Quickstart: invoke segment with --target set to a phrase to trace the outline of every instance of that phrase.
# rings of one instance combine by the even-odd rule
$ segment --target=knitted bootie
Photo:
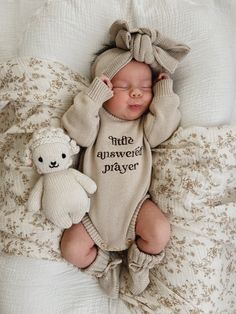
[[[131,245],[131,246],[128,251],[128,265],[130,278],[129,279],[129,288],[131,292],[135,295],[138,295],[144,291],[148,285],[150,281],[149,278],[149,273],[150,269],[159,264],[163,258],[164,256],[164,252],[159,253],[161,254],[153,255],[147,254],[139,250],[135,242]]]
[[[119,294],[119,289],[120,279],[119,281],[120,273],[120,268],[122,261],[122,259],[116,257],[115,254],[112,254],[108,252],[98,249],[98,253],[96,258],[92,264],[85,269],[83,271],[88,274],[97,278],[100,286],[109,297],[114,299],[118,298]]]

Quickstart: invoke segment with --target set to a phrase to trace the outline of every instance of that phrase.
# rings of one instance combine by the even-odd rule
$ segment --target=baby
[[[75,97],[74,103],[64,115],[62,120],[63,126],[71,137],[76,140],[78,144],[86,148],[83,160],[83,172],[94,180],[98,187],[97,192],[91,196],[91,206],[89,214],[85,216],[80,224],[74,225],[69,229],[65,231],[61,240],[61,251],[65,259],[78,267],[99,278],[100,285],[110,296],[116,298],[119,292],[119,277],[121,260],[115,252],[127,250],[127,264],[130,276],[130,289],[132,293],[138,295],[146,288],[149,282],[149,270],[160,262],[164,255],[163,251],[170,238],[170,226],[168,220],[157,205],[153,203],[148,194],[151,176],[152,164],[152,155],[151,150],[169,137],[177,128],[180,120],[179,99],[172,89],[173,81],[162,69],[172,72],[178,63],[178,59],[188,52],[188,46],[178,45],[172,41],[163,37],[159,33],[145,29],[139,29],[131,31],[126,23],[118,21],[112,25],[110,32],[112,39],[115,43],[115,48],[109,48],[98,55],[92,66],[92,74],[94,78],[90,86]],[[154,57],[154,52],[150,50],[150,45],[157,46],[160,51],[159,56]],[[172,55],[164,51],[165,45],[170,46],[173,51]],[[164,48],[160,49],[162,41]]]

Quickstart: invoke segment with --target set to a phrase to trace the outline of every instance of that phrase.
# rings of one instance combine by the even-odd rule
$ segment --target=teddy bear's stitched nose
[[[53,166],[57,166],[56,165],[57,162],[55,161],[51,161],[51,163],[49,163]]]

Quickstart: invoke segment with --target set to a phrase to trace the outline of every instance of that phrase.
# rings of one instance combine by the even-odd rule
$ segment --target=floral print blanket
[[[153,151],[153,174],[150,192],[152,198],[168,216],[172,227],[172,233],[171,240],[166,250],[166,256],[162,264],[151,271],[151,282],[146,291],[138,297],[133,297],[125,287],[123,298],[132,304],[134,313],[140,313],[171,314],[175,313],[198,314],[231,314],[236,313],[236,180],[236,126],[226,126],[217,128],[210,128],[194,127],[186,129],[178,129],[172,137]]]
[[[153,173],[150,193],[152,198],[168,216],[172,227],[171,240],[166,250],[166,256],[161,265],[151,271],[151,282],[145,292],[134,298],[127,289],[125,272],[123,278],[122,298],[128,302],[132,312],[137,313],[174,314],[172,313],[205,314],[236,313],[236,181],[236,126],[223,126],[218,128],[208,128],[194,127],[186,129],[179,128],[171,138],[153,151]],[[24,159],[25,150],[34,130],[46,126],[60,126],[60,119],[65,110],[70,106],[76,93],[89,84],[85,79],[59,63],[35,58],[16,58],[0,65],[0,244],[0,248],[3,253],[53,260],[61,260],[59,245],[62,230],[53,225],[41,215],[28,212],[26,204],[30,190],[38,178],[36,171]]]
[[[0,173],[1,177],[0,186],[0,247],[4,253],[17,255],[21,255],[45,259],[61,260],[59,242],[62,231],[47,220],[40,213],[34,214],[28,211],[26,206],[29,193],[39,176],[33,167],[27,164],[25,158],[25,151],[33,131],[42,127],[51,126],[59,127],[61,116],[71,104],[75,95],[88,84],[86,80],[66,67],[59,63],[35,58],[16,58],[0,65],[0,164]]]

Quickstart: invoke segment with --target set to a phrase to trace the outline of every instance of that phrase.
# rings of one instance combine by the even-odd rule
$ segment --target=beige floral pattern
[[[0,65],[0,100],[4,107],[0,110],[0,173],[1,177],[0,190],[0,247],[2,251],[9,254],[30,256],[45,259],[60,260],[59,241],[62,231],[44,218],[40,213],[34,215],[28,211],[26,204],[30,190],[38,178],[38,174],[32,166],[27,165],[24,157],[26,148],[34,130],[47,126],[60,126],[60,119],[65,110],[71,105],[74,96],[89,83],[86,80],[60,63],[33,58],[16,58]]]
[[[150,192],[153,199],[168,216],[172,226],[172,235],[171,240],[166,250],[166,256],[162,264],[151,271],[151,283],[146,291],[136,298],[130,294],[126,285],[127,275],[124,277],[123,298],[132,304],[131,309],[134,313],[145,313],[166,314],[170,313],[207,314],[236,314],[236,196],[236,126],[227,126],[217,128],[206,128],[196,127],[177,130],[171,139],[159,146],[153,153],[153,177]]]
[[[161,265],[151,271],[151,282],[147,290],[139,296],[134,297],[128,290],[126,272],[122,276],[122,298],[129,303],[131,312],[136,313],[175,314],[179,313],[198,314],[236,314],[236,159],[236,126],[226,126],[217,128],[199,128],[180,129],[167,141],[153,151],[153,174],[150,192],[153,199],[168,216],[172,227],[172,238],[166,250],[166,257]],[[59,242],[62,231],[45,219],[40,213],[34,215],[28,211],[26,204],[30,190],[38,178],[36,171],[24,159],[25,150],[34,130],[48,125],[59,126],[61,116],[70,105],[76,93],[88,85],[86,80],[60,63],[33,58],[17,58],[0,65],[0,142],[0,248],[4,253],[54,260],[61,260]]]

